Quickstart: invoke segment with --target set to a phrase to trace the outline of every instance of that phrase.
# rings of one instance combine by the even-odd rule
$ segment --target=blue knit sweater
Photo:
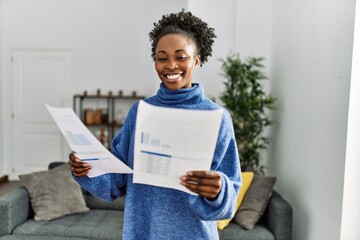
[[[84,177],[75,179],[86,189],[97,197],[110,201],[126,193],[126,198],[123,229],[123,239],[132,240],[149,239],[153,240],[166,239],[218,239],[216,220],[231,218],[235,211],[235,205],[237,198],[237,194],[241,185],[241,176],[237,150],[231,118],[228,112],[224,108],[224,113],[212,164],[211,169],[221,172],[223,177],[222,188],[217,198],[213,202],[201,196],[191,195],[178,190],[141,184],[133,184],[133,174],[106,174],[93,178]],[[155,96],[145,99],[147,103],[158,106],[187,109],[211,110],[222,108],[214,103],[205,96],[203,87],[199,84],[193,84],[191,88],[181,89],[175,91],[167,89],[162,83],[160,88]],[[130,110],[123,126],[112,142],[112,148],[113,154],[124,161],[129,167],[133,168],[135,126],[138,103],[135,103]]]

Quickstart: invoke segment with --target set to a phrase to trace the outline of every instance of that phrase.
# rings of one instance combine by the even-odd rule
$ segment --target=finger
[[[75,151],[72,151],[69,155],[69,160],[76,162],[80,162],[81,161],[79,157],[77,156]]]
[[[88,174],[89,171],[85,171],[80,173],[72,172],[72,174],[77,177],[82,177]]]
[[[69,157],[68,164],[73,167],[78,168],[84,168],[91,167],[91,165],[90,164],[86,162],[82,162],[78,156],[77,157],[76,152],[72,151],[69,155]]]
[[[74,151],[73,151],[69,153],[69,160],[73,160],[75,156],[73,156],[77,153]]]
[[[215,191],[213,192],[219,191],[220,188],[221,190],[221,184],[216,181],[217,182],[211,181],[205,181],[206,184],[204,184],[204,180],[198,179],[199,180],[195,179],[189,180],[190,179],[185,179],[185,177],[180,177],[181,181],[180,183],[184,186],[196,192],[202,191],[206,192],[210,192]]]
[[[87,167],[76,167],[70,166],[70,170],[75,173],[81,173],[87,171],[89,171],[91,168],[91,166]]]
[[[84,168],[78,168],[70,167],[70,169],[73,175],[78,177],[87,175],[89,172],[91,168],[92,167]]]
[[[187,184],[186,186],[189,190],[202,196],[211,199],[215,199],[219,192],[216,188],[214,188],[207,186],[202,186],[195,184]]]
[[[199,185],[197,184],[191,183],[187,183],[186,186],[188,189],[198,193],[200,192],[207,193],[216,192],[213,190],[215,189],[210,186]]]
[[[79,162],[75,162],[71,160],[69,160],[68,163],[71,167],[76,168],[86,168],[90,167],[91,169],[91,165],[87,162],[83,162],[81,161]]]
[[[185,175],[180,178],[182,182],[194,183],[200,185],[210,186],[218,189],[221,188],[222,182],[222,176],[219,172],[211,171],[192,171],[187,173],[187,175]]]
[[[192,188],[190,189],[203,192],[216,192],[220,191],[221,187],[221,183],[217,182],[207,182],[207,184],[200,183],[195,181],[183,181],[180,183],[188,188]]]
[[[187,172],[186,176],[192,177],[205,178],[218,178],[222,175],[215,171],[190,171],[188,172]]]
[[[220,188],[221,182],[221,177],[208,179],[209,178],[205,178],[191,177],[187,176],[187,177],[180,179],[187,182],[196,184],[198,185],[211,186],[215,187]]]

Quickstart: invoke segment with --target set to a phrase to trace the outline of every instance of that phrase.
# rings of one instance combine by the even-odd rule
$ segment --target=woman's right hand
[[[70,166],[70,169],[73,175],[77,177],[82,177],[86,175],[87,175],[91,168],[92,168],[90,164],[86,162],[81,162],[80,157],[79,159],[75,152],[71,152],[69,155],[68,165]]]

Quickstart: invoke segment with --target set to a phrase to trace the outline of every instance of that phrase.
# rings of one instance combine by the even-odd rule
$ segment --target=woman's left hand
[[[189,171],[184,175],[180,177],[181,183],[181,184],[187,188],[191,191],[211,200],[213,200],[216,198],[220,191],[222,186],[222,176],[219,172],[213,171]]]

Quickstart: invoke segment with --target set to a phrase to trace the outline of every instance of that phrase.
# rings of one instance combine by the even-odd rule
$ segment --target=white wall
[[[343,202],[343,209],[341,227],[341,240],[356,240],[360,239],[360,230],[359,226],[360,220],[360,173],[359,175],[360,167],[360,151],[359,147],[360,139],[360,71],[359,67],[360,65],[360,5],[358,0],[356,6],[356,10],[353,53],[350,96],[348,122],[346,156]]]
[[[214,45],[212,58],[202,68],[198,69],[196,74],[193,75],[195,80],[205,85],[207,95],[215,97],[217,102],[221,105],[220,95],[224,90],[224,79],[221,75],[221,63],[220,59],[223,59],[231,53],[239,53],[241,58],[244,60],[250,56],[259,57],[265,57],[263,64],[265,65],[264,73],[269,77],[271,76],[271,64],[272,18],[272,1],[266,0],[254,0],[250,1],[228,0],[223,1],[213,0],[199,0],[195,1],[189,1],[189,9],[195,14],[202,17],[212,27],[214,27],[217,35]],[[268,165],[268,156],[266,151],[262,152],[260,161],[264,166]],[[264,82],[265,90],[269,90],[272,79]],[[269,129],[265,129],[265,135],[270,135]],[[203,10],[206,5],[206,11]]]
[[[123,90],[125,94],[136,90],[141,94],[150,95],[149,88],[154,82],[149,81],[150,76],[143,71],[152,64],[149,48],[148,33],[152,26],[148,19],[152,18],[153,10],[148,2],[143,0],[131,1],[119,1],[111,0],[107,1],[93,0],[64,1],[58,0],[49,1],[39,0],[27,1],[23,0],[4,1],[4,15],[5,25],[3,31],[5,47],[29,47],[70,48],[74,49],[75,73],[74,91],[78,93],[86,89],[90,93],[94,93],[98,87],[105,92]],[[168,6],[175,6],[176,10],[180,8],[176,1],[171,1]],[[169,7],[162,10],[168,10],[173,8]]]
[[[227,0],[222,1],[214,0],[198,0],[196,1],[189,1],[189,8],[193,13],[201,18],[209,24],[209,26],[214,28],[217,36],[214,43],[213,51],[213,55],[206,64],[194,74],[194,79],[199,82],[205,85],[207,95],[215,97],[220,101],[218,97],[224,89],[224,79],[221,75],[221,63],[220,59],[224,59],[229,53],[239,53],[243,59],[251,55],[258,57],[265,57],[266,70],[268,75],[270,74],[271,35],[272,15],[272,2],[267,0],[255,0],[251,1]]]
[[[273,132],[274,144],[272,145],[271,170],[278,179],[276,187],[292,205],[294,209],[294,240],[316,240],[320,239],[337,240],[340,236],[344,174],[348,107],[354,20],[354,12],[355,0],[284,1],[274,0],[273,42],[272,53],[272,91],[279,100],[276,115],[278,123]]]

